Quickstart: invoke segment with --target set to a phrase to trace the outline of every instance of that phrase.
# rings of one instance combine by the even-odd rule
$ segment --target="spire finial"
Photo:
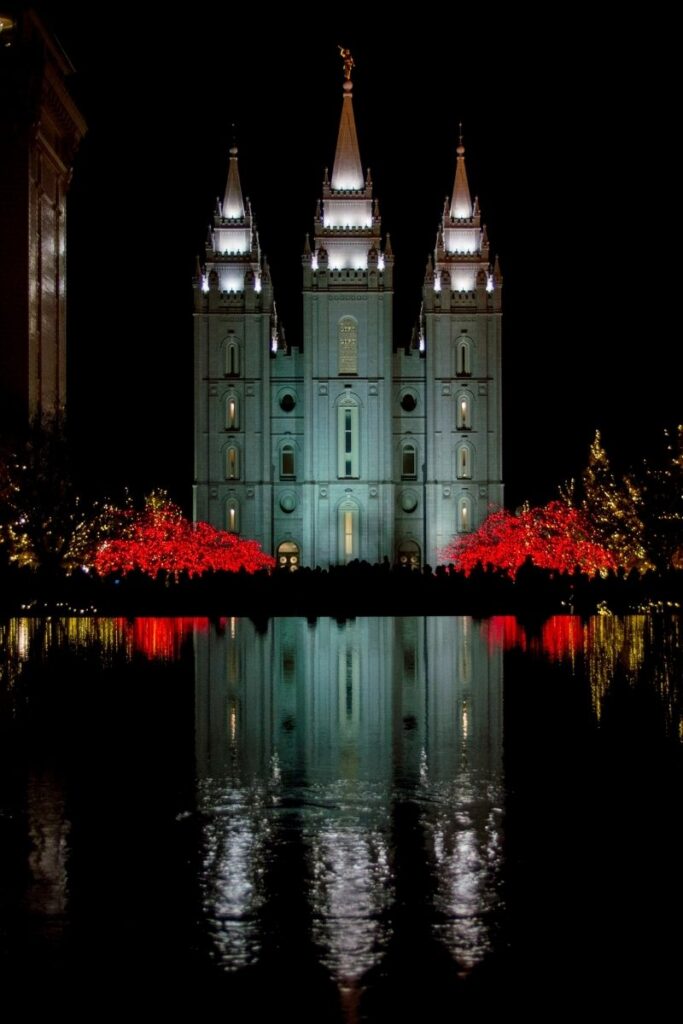
[[[463,157],[465,153],[464,141],[463,132],[463,127],[462,122],[459,122],[458,141],[458,145],[456,150],[458,157]]]
[[[346,82],[351,82],[351,75],[352,71],[355,66],[353,58],[349,49],[338,45],[338,47],[344,66],[344,77]]]

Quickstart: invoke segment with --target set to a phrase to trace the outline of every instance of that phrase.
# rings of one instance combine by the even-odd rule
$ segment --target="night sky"
[[[164,485],[189,509],[192,477],[192,273],[216,199],[223,194],[233,122],[239,144],[242,185],[252,202],[288,341],[295,344],[302,332],[300,255],[321,189],[323,167],[332,163],[343,90],[337,43],[350,47],[355,58],[354,103],[363,163],[371,166],[385,231],[390,231],[396,260],[395,342],[404,343],[418,314],[424,265],[434,242],[444,196],[452,190],[458,122],[463,120],[468,173],[504,275],[504,472],[508,505],[554,498],[558,484],[581,471],[595,427],[600,427],[614,464],[624,469],[658,446],[663,427],[680,421],[680,382],[673,366],[681,328],[671,323],[678,278],[670,220],[673,210],[673,75],[664,34],[634,21],[599,29],[581,16],[540,24],[517,12],[502,23],[483,9],[465,16],[448,6],[439,16],[406,21],[393,14],[390,40],[378,14],[374,28],[363,5],[356,20],[340,17],[332,24],[297,11],[267,24],[262,9],[197,6],[172,23],[160,5],[130,14],[63,3],[44,10],[78,72],[70,86],[90,125],[75,167],[69,210],[69,408],[91,484],[114,495],[124,482],[138,492]]]

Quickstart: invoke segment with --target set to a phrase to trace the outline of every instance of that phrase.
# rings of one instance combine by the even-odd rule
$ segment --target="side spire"
[[[343,103],[331,182],[333,190],[362,190],[365,184],[361,163],[353,109],[351,72],[354,66],[353,59],[348,49],[339,47],[344,64]]]
[[[228,176],[222,210],[223,216],[228,219],[242,219],[245,214],[245,206],[241,188],[238,166],[238,150],[236,146],[231,146],[230,153]]]
[[[465,164],[465,148],[463,143],[462,122],[459,126],[459,141],[457,149],[457,158],[455,178],[450,210],[450,217],[458,219],[470,219],[473,214],[473,210]]]

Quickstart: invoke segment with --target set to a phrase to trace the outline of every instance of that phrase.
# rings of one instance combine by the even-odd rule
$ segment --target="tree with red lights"
[[[99,544],[94,554],[93,565],[98,574],[125,573],[137,570],[154,577],[163,572],[176,574],[185,573],[191,576],[214,571],[246,571],[252,573],[260,569],[274,568],[274,559],[263,551],[259,543],[216,528],[206,523],[192,523],[185,518],[180,509],[164,495],[156,493],[147,499],[142,513],[131,509],[108,509],[108,516],[114,525],[111,536]]]
[[[572,572],[577,569],[591,576],[616,568],[617,563],[612,553],[596,541],[589,523],[583,514],[563,501],[555,500],[542,507],[524,507],[517,516],[503,509],[492,511],[477,531],[457,537],[440,553],[442,561],[453,563],[456,569],[469,575],[478,564],[485,566],[490,565],[514,578],[522,565],[530,558],[534,565],[540,568],[562,572]]]

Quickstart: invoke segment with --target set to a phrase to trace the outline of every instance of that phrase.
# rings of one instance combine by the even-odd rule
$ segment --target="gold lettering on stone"
[[[344,317],[338,322],[339,375],[358,374],[358,331],[356,321],[350,317]]]

